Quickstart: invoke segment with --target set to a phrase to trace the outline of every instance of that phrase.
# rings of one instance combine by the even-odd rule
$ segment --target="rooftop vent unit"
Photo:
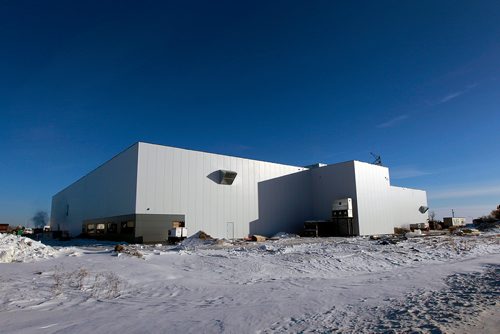
[[[220,184],[227,185],[232,185],[237,175],[237,172],[225,170],[221,170],[219,171],[220,175]]]
[[[310,169],[319,168],[327,166],[327,164],[323,163],[315,163],[315,164],[304,166],[306,168]]]

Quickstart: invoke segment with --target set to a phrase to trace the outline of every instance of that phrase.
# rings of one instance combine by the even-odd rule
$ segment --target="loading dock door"
[[[353,219],[351,218],[335,218],[337,219],[333,219],[333,221],[335,225],[336,232],[335,234],[339,236],[355,236],[354,230]]]

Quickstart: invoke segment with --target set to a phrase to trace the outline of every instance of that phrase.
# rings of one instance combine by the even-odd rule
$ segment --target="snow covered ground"
[[[114,253],[112,244],[91,245],[85,242],[47,247],[50,256],[35,250],[38,244],[27,245],[24,256],[13,257],[16,262],[0,264],[0,332],[5,333],[164,333],[176,332],[197,333],[295,333],[300,332],[337,333],[468,333],[472,332],[495,333],[500,328],[498,307],[500,292],[500,242],[497,234],[491,233],[478,236],[441,236],[409,239],[393,243],[389,240],[371,240],[367,238],[288,238],[260,243],[222,242],[189,240],[181,246],[154,245],[150,246],[132,245],[128,247],[141,253],[142,257]],[[0,239],[0,249],[10,249],[6,240]]]

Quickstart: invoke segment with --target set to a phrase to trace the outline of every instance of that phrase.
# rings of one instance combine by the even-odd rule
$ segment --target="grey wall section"
[[[138,144],[135,144],[55,195],[52,199],[51,220],[51,228],[55,230],[59,229],[69,231],[72,236],[81,234],[83,220],[95,219],[103,217],[121,216],[135,213],[137,177]]]
[[[358,231],[356,188],[354,168],[354,160],[313,169],[311,170],[312,176],[312,203],[313,219],[318,220],[326,220],[331,219],[332,213],[332,205],[335,200],[343,198],[353,198],[353,204],[354,220],[353,218],[354,231],[357,235]]]
[[[313,219],[318,220],[329,220],[331,216],[332,204],[336,199],[349,197],[353,198],[355,210],[356,192],[354,172],[354,161],[315,168],[298,173],[284,176],[258,183],[259,209],[259,218],[250,224],[250,234],[261,234],[269,236],[281,231],[290,232],[301,232],[305,221]],[[355,230],[357,234],[357,225]]]
[[[344,162],[313,169],[311,170],[312,176],[313,202],[313,209],[314,219],[323,220],[331,218],[332,205],[335,199],[353,197],[353,210],[356,205],[355,203],[356,193],[354,170],[354,162],[352,161]]]
[[[250,234],[259,234],[268,236],[272,236],[278,232],[289,232],[298,233],[303,230],[304,221],[309,219],[312,215],[312,195],[311,172],[309,170],[276,178],[258,183],[258,199],[259,215],[258,219],[250,223]]]
[[[201,152],[139,142],[138,182],[136,210],[137,214],[184,214],[186,218],[186,225],[189,235],[201,230],[215,237],[223,238],[232,237],[228,235],[227,223],[231,221],[234,225],[234,236],[238,238],[248,236],[250,223],[259,219],[259,183],[278,177],[306,170],[305,168]],[[234,171],[238,173],[232,185],[222,185],[217,182],[215,175],[220,169]]]
[[[108,217],[103,217],[95,219],[84,220],[83,223],[86,227],[90,224],[105,224],[106,228],[105,233],[101,234],[96,233],[92,234],[89,234],[87,229],[85,229],[85,234],[92,238],[100,238],[110,240],[122,241],[129,242],[135,242],[135,226],[133,232],[123,230],[121,226],[122,223],[127,223],[131,221],[135,224],[136,216],[134,213],[129,215],[125,215]],[[116,230],[113,232],[109,231],[108,228],[109,223],[115,224]]]
[[[150,214],[137,214],[136,217],[136,225],[135,236],[138,238],[142,238],[142,241],[146,243],[165,242],[168,237],[168,231],[172,226],[172,222],[177,221],[185,221],[185,215],[172,215]]]

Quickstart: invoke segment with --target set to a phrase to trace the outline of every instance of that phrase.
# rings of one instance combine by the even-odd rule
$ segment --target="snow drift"
[[[46,259],[55,256],[57,252],[54,248],[45,245],[40,242],[28,238],[10,234],[0,234],[0,263],[23,262],[33,262],[40,259]]]
[[[198,231],[198,232],[182,241],[178,246],[178,248],[184,250],[188,249],[193,250],[200,247],[213,245],[217,243],[217,239],[212,238],[211,236],[207,234],[203,231]]]

